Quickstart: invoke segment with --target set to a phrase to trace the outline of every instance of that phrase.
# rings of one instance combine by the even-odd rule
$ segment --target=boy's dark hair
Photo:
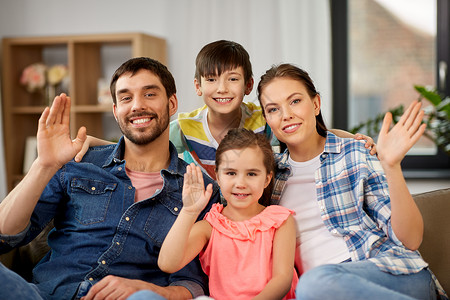
[[[110,85],[110,89],[114,105],[117,104],[116,94],[115,96],[116,83],[120,76],[126,73],[131,73],[132,76],[142,69],[147,70],[151,72],[157,76],[160,80],[166,91],[167,98],[169,98],[176,93],[176,88],[175,81],[172,75],[165,65],[156,60],[146,57],[136,57],[128,60],[121,65],[115,72],[112,77]]]
[[[226,71],[228,71],[242,66],[244,73],[244,79],[247,84],[253,75],[252,68],[249,55],[242,45],[233,41],[219,40],[208,44],[203,47],[198,54],[196,60],[196,65],[195,78],[201,83],[201,77],[214,76],[219,76]]]
[[[300,68],[294,65],[290,64],[282,64],[278,65],[274,65],[262,75],[259,83],[258,84],[257,91],[258,99],[262,108],[263,115],[265,115],[263,106],[261,102],[261,94],[263,90],[269,83],[275,79],[280,78],[287,78],[295,80],[300,82],[304,84],[309,95],[312,98],[319,94],[316,89],[312,80],[307,72]],[[316,118],[316,130],[320,136],[326,137],[327,133],[327,128],[323,119],[322,115],[320,111]]]
[[[263,163],[268,174],[272,173],[272,178],[268,186],[264,190],[263,194],[259,200],[259,203],[265,206],[270,205],[270,200],[272,193],[274,183],[275,165],[274,155],[269,141],[264,134],[257,134],[250,130],[243,128],[235,128],[229,130],[226,136],[222,140],[219,145],[216,152],[215,168],[217,173],[220,164],[223,162],[223,153],[229,150],[236,150],[250,148],[259,148],[263,154]]]

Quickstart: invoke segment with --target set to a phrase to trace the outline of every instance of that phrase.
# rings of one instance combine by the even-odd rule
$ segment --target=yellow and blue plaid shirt
[[[352,261],[356,261],[368,259],[377,265],[381,270],[394,274],[409,274],[418,272],[429,265],[422,258],[418,251],[408,250],[395,235],[391,225],[391,209],[389,193],[385,175],[380,163],[376,157],[370,155],[364,145],[364,141],[339,138],[328,131],[324,151],[320,157],[320,166],[315,173],[315,177],[318,207],[321,211],[321,217],[326,227],[330,232],[341,235],[344,239],[348,248]],[[292,172],[288,163],[289,151],[276,155],[277,166],[274,189],[272,196],[272,204],[279,204],[286,183]],[[441,286],[433,275],[437,287],[443,299],[447,299]]]

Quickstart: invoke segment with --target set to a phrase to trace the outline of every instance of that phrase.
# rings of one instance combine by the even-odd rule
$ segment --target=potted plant
[[[419,101],[426,99],[432,104],[424,108],[425,114],[424,121],[427,125],[424,135],[429,138],[435,143],[437,147],[450,156],[450,96],[442,97],[433,88],[417,85],[413,87],[419,92]],[[374,118],[362,123],[349,130],[353,133],[364,131],[368,136],[376,137],[380,129],[385,114],[381,113]],[[393,122],[396,123],[400,118],[404,111],[403,104],[389,110],[393,116]]]

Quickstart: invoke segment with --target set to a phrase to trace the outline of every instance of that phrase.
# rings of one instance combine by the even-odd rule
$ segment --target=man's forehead
[[[129,72],[122,74],[118,79],[116,85],[116,90],[118,91],[122,89],[133,88],[153,88],[157,89],[164,90],[164,87],[159,77],[152,72],[144,69],[142,69],[135,73]]]

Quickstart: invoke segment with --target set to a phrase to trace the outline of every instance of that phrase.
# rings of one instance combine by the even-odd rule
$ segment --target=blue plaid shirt
[[[340,234],[344,239],[348,248],[352,261],[356,261],[368,259],[377,265],[381,270],[395,274],[409,274],[418,272],[429,265],[422,258],[418,251],[413,251],[404,247],[400,240],[396,237],[391,225],[391,210],[389,193],[385,175],[380,163],[376,157],[370,155],[363,142],[352,139],[341,139],[328,131],[324,151],[320,157],[321,165],[315,173],[315,177],[318,205],[321,210],[321,217],[328,230],[334,234]],[[291,170],[288,161],[289,152],[287,150],[283,153],[276,155],[277,166],[274,189],[272,197],[272,204],[279,204],[286,183],[291,174]],[[438,287],[441,286],[432,275]]]

